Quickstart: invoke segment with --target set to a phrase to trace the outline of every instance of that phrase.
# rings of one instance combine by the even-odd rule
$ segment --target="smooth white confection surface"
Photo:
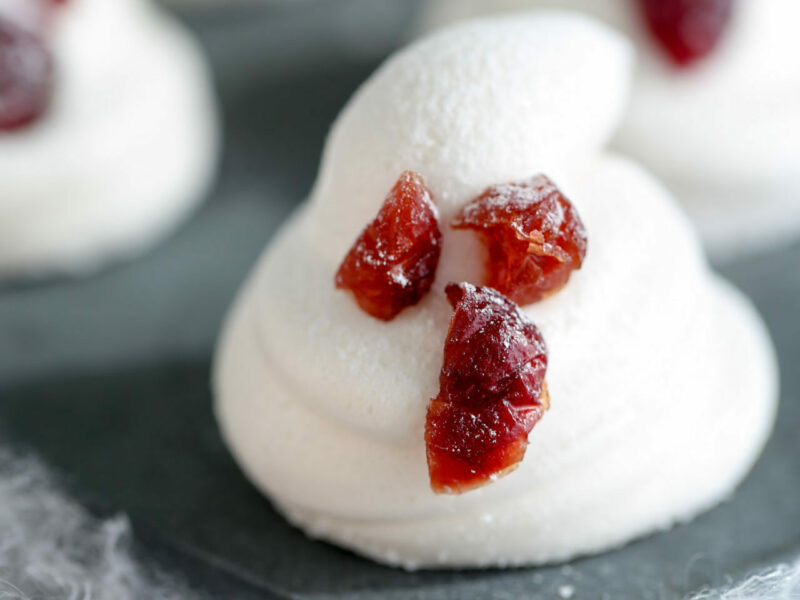
[[[72,0],[55,16],[52,44],[56,65],[56,90],[49,110],[35,124],[13,133],[0,132],[0,276],[21,276],[60,272],[83,272],[95,268],[110,258],[134,254],[168,233],[202,199],[214,176],[217,154],[217,122],[209,72],[196,44],[185,30],[145,0]],[[12,10],[14,0],[0,0],[0,9]]]
[[[554,12],[469,23],[423,40],[389,60],[356,94],[332,128],[313,195],[270,245],[240,294],[224,328],[215,364],[216,411],[223,435],[245,472],[293,522],[308,532],[387,563],[413,568],[522,565],[560,560],[609,548],[690,517],[725,497],[749,470],[770,431],[776,405],[776,368],[770,341],[751,305],[708,271],[690,225],[661,186],[635,164],[602,151],[622,113],[632,64],[632,51],[619,35],[585,17]],[[442,291],[448,281],[479,280],[484,257],[474,235],[446,227],[453,215],[488,185],[525,178],[542,171],[551,175],[579,210],[589,235],[589,250],[583,267],[560,293],[525,309],[545,334],[549,350],[550,410],[533,430],[525,459],[515,472],[490,485],[458,496],[435,495],[429,486],[424,439],[425,408],[437,391],[443,344],[452,311]],[[442,258],[432,292],[387,324],[363,313],[349,294],[334,288],[334,271],[359,232],[375,214],[399,173],[408,168],[423,174],[442,213],[444,241]]]
[[[714,257],[723,260],[789,240],[800,233],[800,65],[800,38],[795,31],[800,18],[800,3],[795,0],[737,0],[731,23],[719,45],[707,59],[686,70],[674,68],[647,32],[633,0],[434,0],[422,20],[426,30],[469,17],[493,12],[546,7],[567,8],[587,12],[621,30],[634,40],[640,57],[631,103],[615,143],[620,150],[642,162],[674,191],[700,229],[703,240]]]

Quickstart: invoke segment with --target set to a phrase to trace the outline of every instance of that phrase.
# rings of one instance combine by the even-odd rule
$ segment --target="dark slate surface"
[[[209,203],[173,239],[140,260],[113,268],[89,280],[7,285],[0,295],[0,435],[37,452],[62,475],[78,497],[100,514],[123,509],[131,514],[138,535],[140,553],[185,576],[214,598],[453,598],[675,598],[706,584],[717,584],[768,563],[800,555],[800,333],[800,245],[726,267],[723,271],[755,299],[772,331],[781,361],[783,393],[777,430],[755,470],[732,500],[688,525],[647,538],[615,552],[553,568],[495,571],[407,573],[382,567],[331,546],[310,540],[289,526],[243,478],[222,445],[211,415],[208,370],[213,340],[226,307],[264,243],[311,186],[325,129],[348,95],[403,32],[404,21],[390,3],[346,1],[346,5],[393,24],[368,43],[352,44],[352,22],[339,14],[337,22],[322,2],[300,10],[254,11],[208,15],[194,19],[217,69],[226,122],[227,145],[220,182]]]

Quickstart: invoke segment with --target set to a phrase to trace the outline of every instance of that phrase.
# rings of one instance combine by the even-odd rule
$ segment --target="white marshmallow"
[[[184,30],[145,0],[74,0],[65,6],[54,25],[52,41],[57,71],[57,85],[51,107],[39,121],[15,133],[0,132],[0,276],[91,270],[112,256],[136,253],[170,231],[203,196],[214,175],[217,151],[217,127],[209,74],[193,40]]]
[[[751,466],[770,430],[776,403],[776,367],[767,334],[748,302],[709,272],[689,224],[659,184],[633,164],[601,150],[622,114],[632,64],[630,47],[612,31],[584,17],[545,13],[470,23],[423,40],[389,60],[354,96],[332,129],[312,197],[270,245],[238,299],[225,326],[215,363],[216,412],[226,441],[249,477],[302,529],[382,561],[407,567],[504,566],[547,562],[605,549],[690,517],[726,496]],[[487,186],[528,177],[540,171],[552,176],[579,210],[589,235],[588,253],[583,267],[557,295],[525,308],[543,332],[549,349],[550,410],[533,430],[525,459],[515,472],[486,487],[457,496],[435,495],[429,486],[423,433],[427,403],[437,392],[443,344],[452,311],[442,292],[449,280],[478,279],[485,256],[474,234],[449,229],[450,218]],[[349,246],[378,209],[395,179],[407,168],[421,172],[441,209],[444,238],[443,254],[432,292],[387,324],[361,311],[350,295],[334,288],[334,274]]]

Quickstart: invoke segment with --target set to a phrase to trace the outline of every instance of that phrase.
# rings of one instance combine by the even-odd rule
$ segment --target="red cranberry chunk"
[[[34,35],[7,21],[0,18],[0,131],[8,131],[20,128],[32,122],[43,113],[47,106],[51,95],[53,79],[53,67],[51,55],[40,39]]]
[[[459,493],[487,483],[514,469],[524,456],[530,432],[549,406],[545,381],[547,354],[543,337],[537,328],[514,302],[493,289],[464,283],[448,285],[445,291],[454,310],[444,348],[444,360],[440,376],[440,392],[428,405],[425,434],[431,488],[438,493]]]
[[[376,318],[389,321],[405,308],[415,304],[428,292],[433,282],[441,251],[442,236],[438,221],[438,214],[430,193],[419,174],[404,171],[386,199],[377,216],[364,230],[349,251],[336,274],[336,287],[350,290],[361,308]]]
[[[648,30],[677,66],[687,66],[708,55],[716,47],[731,19],[734,0],[638,0]]]
[[[487,283],[519,304],[529,304],[555,292],[567,283],[572,271],[580,268],[586,252],[587,238],[584,226],[574,206],[546,176],[539,175],[525,181],[493,186],[464,208],[451,225],[456,229],[472,229],[479,233],[488,249]]]

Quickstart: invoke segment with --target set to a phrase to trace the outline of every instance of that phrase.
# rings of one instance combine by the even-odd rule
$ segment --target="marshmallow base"
[[[225,440],[248,476],[292,522],[312,536],[326,539],[381,562],[410,569],[536,565],[605,550],[689,519],[728,496],[752,466],[771,430],[777,403],[777,366],[769,338],[755,311],[742,295],[707,271],[686,221],[657,184],[631,163],[609,158],[567,186],[592,235],[585,265],[560,294],[525,308],[546,336],[551,362],[547,377],[552,407],[533,431],[525,458],[516,471],[485,487],[457,496],[436,496],[428,486],[423,437],[425,406],[436,391],[442,343],[450,313],[438,283],[422,303],[386,325],[362,314],[346,294],[333,290],[333,261],[308,250],[306,233],[311,210],[300,212],[267,251],[240,296],[223,331],[215,369],[216,412]]]

